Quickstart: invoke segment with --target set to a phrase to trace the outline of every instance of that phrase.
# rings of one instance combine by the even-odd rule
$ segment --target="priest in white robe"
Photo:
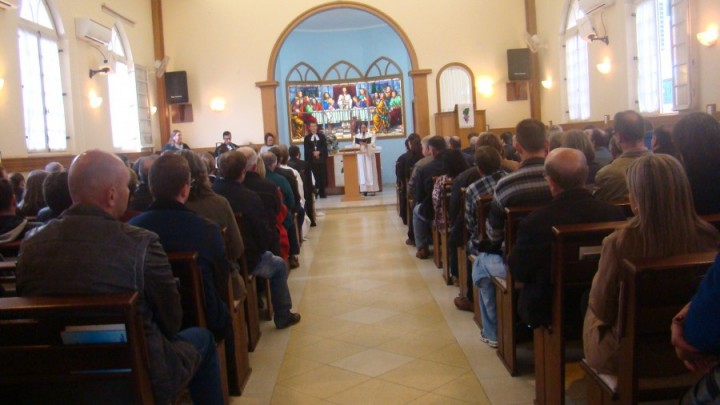
[[[368,132],[367,124],[361,124],[359,132],[354,137],[354,143],[359,145],[360,149],[357,155],[358,173],[359,178],[360,190],[365,196],[370,195],[375,195],[375,192],[379,191],[379,186],[375,152],[375,134]]]

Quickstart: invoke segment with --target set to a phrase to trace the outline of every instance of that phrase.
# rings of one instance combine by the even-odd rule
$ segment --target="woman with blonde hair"
[[[604,239],[598,270],[593,280],[583,330],[584,353],[587,363],[601,373],[617,374],[619,340],[618,327],[619,296],[621,283],[625,277],[622,261],[627,258],[670,257],[674,255],[697,252],[716,251],[719,239],[718,231],[711,225],[699,218],[694,208],[689,182],[682,165],[670,155],[657,154],[642,157],[633,162],[628,170],[627,179],[631,207],[635,215],[628,223]]]
[[[17,214],[26,217],[34,217],[38,215],[39,210],[47,206],[43,193],[43,183],[45,179],[49,174],[46,170],[38,169],[30,172],[27,178],[23,198],[17,205]]]

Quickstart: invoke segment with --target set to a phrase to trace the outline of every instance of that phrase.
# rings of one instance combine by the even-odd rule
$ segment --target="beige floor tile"
[[[423,391],[397,384],[375,379],[370,380],[348,390],[328,398],[329,401],[338,404],[365,404],[369,405],[382,404],[403,404],[427,394]]]
[[[437,351],[428,354],[422,357],[421,359],[449,365],[461,368],[469,368],[470,365],[465,354],[457,343],[452,343]]]
[[[335,340],[329,339],[324,339],[315,343],[288,351],[288,353],[307,360],[328,364],[360,352],[367,349],[365,347]]]
[[[405,314],[401,314],[384,320],[377,323],[376,325],[406,332],[415,332],[430,327],[447,327],[444,321],[439,322],[434,319],[428,319],[422,316]]]
[[[299,330],[291,329],[291,336],[288,342],[286,350],[290,351],[312,344],[318,342],[324,338],[321,336],[305,333]]]
[[[432,393],[423,396],[415,400],[408,403],[414,405],[456,405],[467,404],[467,402],[462,401],[458,400],[448,397]]]
[[[373,324],[388,318],[395,316],[399,314],[397,311],[386,310],[377,308],[366,307],[337,316],[335,318],[366,324]]]
[[[305,394],[321,398],[327,398],[356,386],[368,380],[369,377],[337,368],[328,366],[322,366],[322,367],[288,380],[280,382],[279,385],[287,387]]]
[[[512,404],[533,402],[535,395],[535,390],[533,385],[526,378],[518,377],[511,377],[507,375],[494,378],[482,379],[480,381],[487,396],[493,404]],[[533,377],[529,377],[531,381]]]
[[[329,338],[351,331],[362,325],[361,323],[352,322],[331,317],[323,317],[323,318],[315,320],[311,322],[302,322],[296,326],[293,327],[301,332],[312,334]]]
[[[290,404],[297,405],[304,405],[327,404],[328,402],[320,398],[305,394],[297,390],[281,386],[277,386],[272,394],[271,404],[284,405]]]
[[[470,372],[444,385],[433,391],[433,393],[476,404],[491,405],[481,385],[474,374]]]
[[[332,366],[338,367],[343,369],[372,377],[376,377],[387,372],[410,362],[414,360],[414,358],[376,349],[369,349],[331,363]]]
[[[435,389],[453,380],[466,373],[467,369],[458,368],[450,366],[423,360],[416,360],[380,376],[381,379],[423,390],[430,391]]]
[[[379,349],[386,350],[391,352],[413,357],[418,358],[428,355],[452,344],[454,344],[454,340],[438,338],[413,334],[408,334],[378,346]]]
[[[309,314],[325,317],[332,317],[344,314],[362,308],[361,306],[344,302],[336,301],[330,303],[326,301],[318,300],[303,300],[299,310],[302,314],[304,318],[306,314]]]
[[[379,280],[369,279],[361,279],[346,284],[341,286],[343,288],[360,291],[365,291],[382,287],[389,283],[384,281]]]
[[[288,380],[289,379],[295,377],[323,366],[323,364],[288,354],[285,357],[278,374],[278,381]]]
[[[372,325],[363,325],[358,328],[346,333],[334,337],[333,339],[349,343],[360,345],[367,347],[374,347],[399,337],[406,334],[402,332]]]

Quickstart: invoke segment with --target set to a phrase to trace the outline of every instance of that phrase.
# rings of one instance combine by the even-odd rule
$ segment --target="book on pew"
[[[90,325],[66,326],[65,330],[61,333],[61,337],[64,344],[93,344],[116,343],[127,343],[127,336],[124,324],[104,324],[102,325]]]

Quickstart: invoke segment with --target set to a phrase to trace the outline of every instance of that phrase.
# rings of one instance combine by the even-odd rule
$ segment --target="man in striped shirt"
[[[483,327],[480,339],[492,347],[497,347],[497,320],[495,302],[495,289],[492,277],[506,278],[506,270],[503,255],[503,245],[505,234],[505,208],[509,207],[546,205],[552,198],[549,187],[544,177],[544,162],[548,147],[544,124],[537,119],[526,119],[517,124],[514,146],[521,158],[520,169],[498,180],[487,221],[487,232],[491,245],[479,254],[473,266],[472,278],[480,293],[480,305]]]

